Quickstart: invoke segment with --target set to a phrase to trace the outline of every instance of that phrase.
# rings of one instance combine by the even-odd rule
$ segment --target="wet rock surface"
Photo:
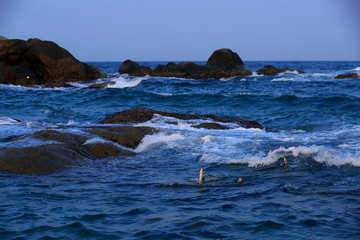
[[[50,41],[44,41],[37,39],[28,39],[27,41],[18,39],[4,40],[0,40],[0,83],[26,86],[39,85],[49,83],[71,82],[92,80],[107,77],[102,71],[95,67],[79,61],[66,50],[55,43]]]
[[[171,62],[165,65],[159,65],[152,70],[151,68],[142,66],[131,60],[127,60],[120,66],[119,71],[120,74],[127,74],[131,76],[143,76],[148,75],[158,77],[173,77],[191,79],[205,79],[216,78],[214,79],[228,78],[238,76],[250,76],[252,73],[245,65],[238,54],[229,49],[219,49],[212,54],[208,60],[206,65],[199,65],[192,62],[182,62],[178,64]]]
[[[296,71],[300,74],[304,74],[305,72],[301,70],[297,69],[287,68],[278,68],[271,65],[268,65],[256,71],[257,74],[262,75],[276,75],[280,73],[283,73],[289,71]]]

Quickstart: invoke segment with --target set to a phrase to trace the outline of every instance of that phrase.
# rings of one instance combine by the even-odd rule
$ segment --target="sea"
[[[360,62],[288,61],[274,62],[266,61],[249,61],[245,63],[250,70],[255,71],[266,65],[302,69],[306,74],[290,71],[273,76],[254,75],[217,80],[213,79],[203,80],[156,77],[131,77],[117,73],[121,62],[90,62],[108,74],[109,78],[88,82],[72,83],[72,88],[41,89],[0,84],[0,148],[32,146],[41,144],[40,140],[9,142],[9,138],[42,130],[62,127],[68,131],[79,132],[85,126],[98,126],[100,121],[110,114],[128,109],[142,107],[167,112],[209,114],[225,117],[233,117],[256,121],[263,125],[264,129],[234,127],[224,130],[193,129],[193,123],[205,120],[180,121],[177,125],[169,124],[169,118],[156,116],[150,121],[134,126],[150,126],[161,130],[157,134],[145,137],[135,151],[138,155],[85,161],[81,166],[46,174],[22,174],[0,171],[0,239],[9,239],[325,239],[360,239],[360,79],[334,79],[335,75],[355,72],[360,74]],[[90,89],[89,85],[108,81],[117,82],[103,89]],[[165,62],[140,62],[141,65],[154,67]],[[203,183],[198,185],[199,168],[203,168]]]

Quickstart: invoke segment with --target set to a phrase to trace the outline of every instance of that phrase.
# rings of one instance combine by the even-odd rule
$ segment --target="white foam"
[[[294,78],[288,78],[284,77],[282,78],[277,78],[272,80],[273,82],[282,81],[293,81],[296,79]]]
[[[163,133],[159,133],[157,134],[151,135],[147,135],[143,138],[141,142],[135,150],[136,153],[139,153],[147,151],[156,147],[170,142],[184,139],[184,135],[183,137],[182,135],[177,133],[168,135],[168,134]]]
[[[125,88],[134,87],[140,84],[143,80],[148,79],[144,77],[130,78],[119,77],[111,80],[115,82],[116,83],[112,85],[108,85],[107,88]]]
[[[0,125],[4,125],[17,124],[21,122],[19,121],[18,120],[7,117],[0,117]]]
[[[107,141],[101,138],[97,137],[89,139],[82,145],[86,145],[101,144],[106,143]]]
[[[355,71],[360,71],[360,67],[355,67],[357,68],[353,69]]]

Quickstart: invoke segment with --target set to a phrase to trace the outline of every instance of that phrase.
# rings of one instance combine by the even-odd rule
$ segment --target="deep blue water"
[[[60,125],[66,125],[70,131],[79,131],[79,127],[95,125],[107,115],[123,110],[136,107],[145,107],[163,111],[187,113],[213,114],[226,117],[237,117],[260,122],[266,130],[235,128],[224,130],[193,129],[188,121],[183,121],[178,125],[166,124],[166,118],[158,117],[142,125],[157,127],[162,131],[158,134],[146,137],[136,151],[140,155],[128,157],[117,157],[87,162],[82,166],[49,174],[35,175],[18,174],[0,171],[0,239],[360,239],[360,79],[332,79],[339,73],[360,72],[360,62],[245,62],[252,72],[270,63],[278,67],[299,68],[307,73],[303,75],[291,72],[273,76],[254,76],[217,80],[189,80],[172,78],[130,77],[118,75],[119,62],[92,62],[113,77],[88,83],[76,83],[72,89],[38,89],[0,85],[0,147],[17,147],[42,144],[38,142],[21,141],[16,143],[7,143],[6,138]],[[104,89],[89,89],[90,83],[114,80],[117,85]],[[200,188],[196,182],[199,168],[204,168],[205,181]],[[286,155],[289,165],[284,169],[282,159]],[[160,62],[143,62],[142,65],[155,66]],[[244,179],[243,184],[236,184],[239,177]],[[10,119],[20,119],[22,123],[15,123]]]

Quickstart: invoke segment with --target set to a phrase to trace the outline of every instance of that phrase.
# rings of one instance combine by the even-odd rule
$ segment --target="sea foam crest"
[[[355,71],[360,71],[360,67],[355,67],[357,68],[353,69]]]
[[[322,146],[299,146],[297,147],[291,147],[287,148],[281,147],[269,152],[265,157],[253,156],[243,157],[245,158],[230,161],[229,163],[235,163],[246,164],[250,167],[260,167],[272,165],[285,156],[291,156],[297,158],[301,155],[307,156],[311,156],[316,162],[324,164],[330,166],[334,166],[338,167],[346,165],[352,165],[350,166],[360,167],[360,156],[354,154],[339,152],[333,149],[328,149]]]
[[[107,86],[107,88],[125,88],[134,87],[140,84],[143,80],[147,79],[148,78],[141,77],[133,78],[129,78],[119,77],[112,80],[113,82],[114,80],[115,84]]]
[[[185,139],[183,138],[185,137],[180,134],[176,133],[174,134],[158,133],[159,134],[150,135],[146,135],[142,140],[135,150],[136,153],[139,153],[147,151],[152,149],[160,145],[174,141]]]
[[[15,124],[19,123],[21,121],[18,121],[18,120],[7,117],[0,117],[0,125],[4,125]]]

